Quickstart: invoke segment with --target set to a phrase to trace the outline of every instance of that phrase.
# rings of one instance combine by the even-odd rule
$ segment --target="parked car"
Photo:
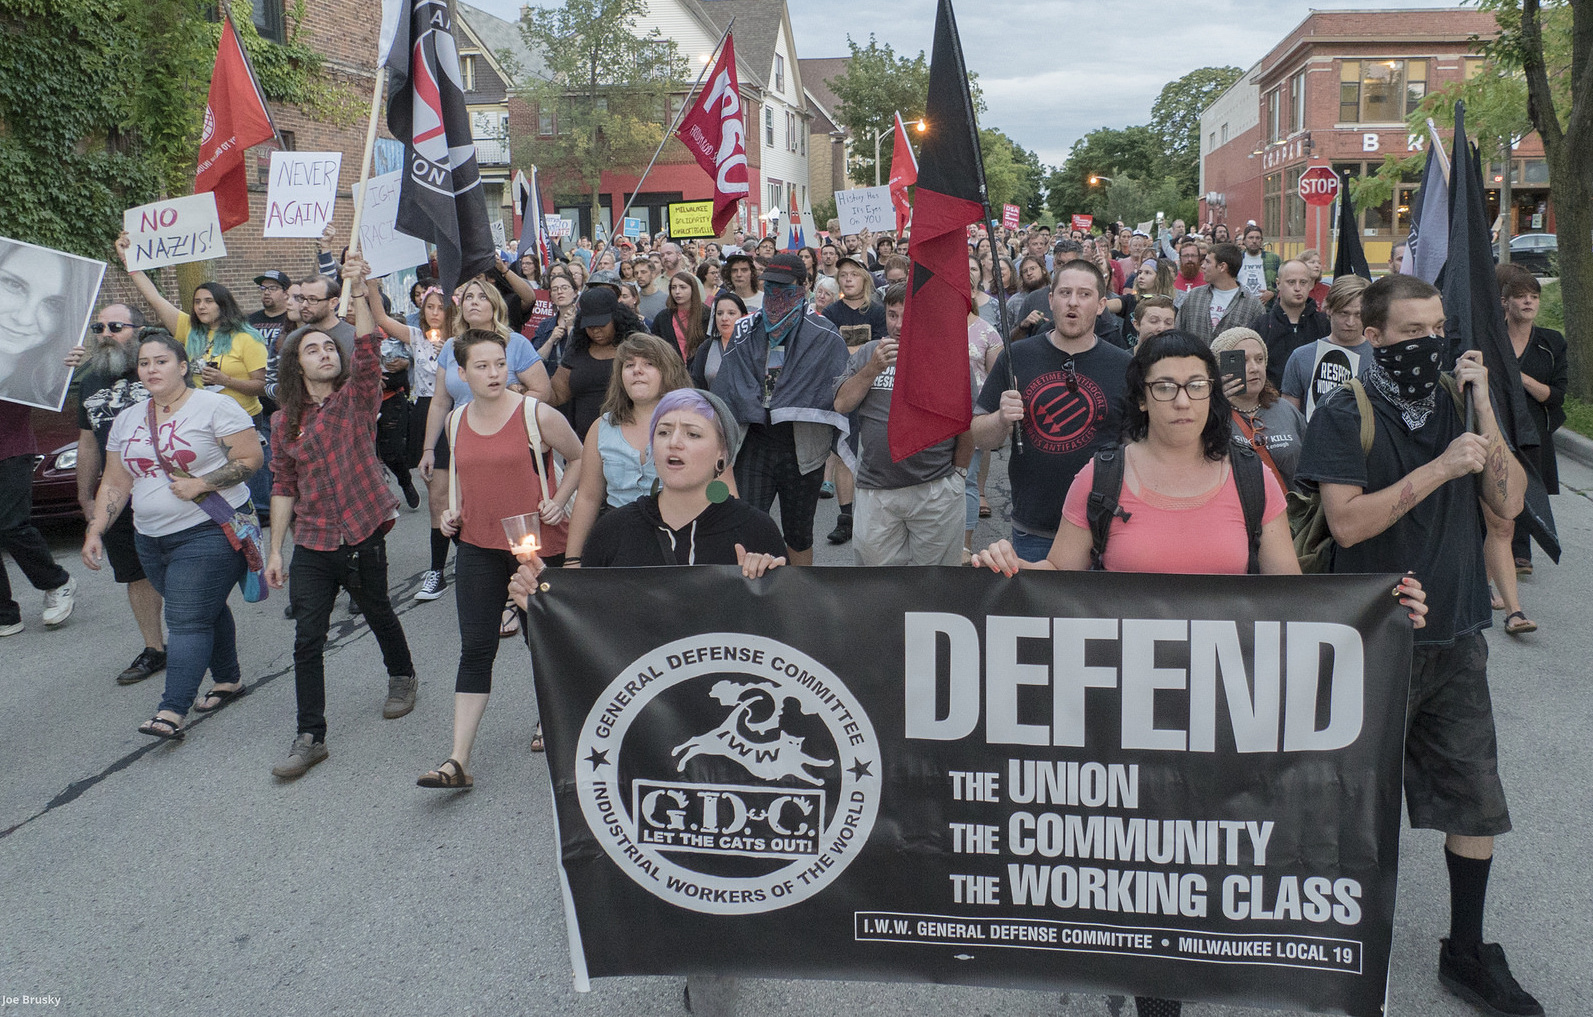
[[[40,453],[36,455],[33,479],[33,520],[50,520],[82,519],[83,515],[77,499],[76,466],[78,436],[78,390],[75,384],[69,391],[62,411],[58,413],[35,408],[30,419]]]
[[[1521,265],[1538,276],[1558,276],[1557,251],[1557,237],[1554,233],[1536,232],[1523,234],[1512,239],[1510,246],[1511,261]]]

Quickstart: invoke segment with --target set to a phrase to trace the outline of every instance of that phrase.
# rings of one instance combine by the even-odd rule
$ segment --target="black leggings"
[[[456,693],[489,694],[492,686],[493,666],[498,649],[504,608],[508,599],[508,583],[518,568],[518,561],[510,551],[482,548],[461,540],[457,542],[455,570],[455,589],[461,647],[456,682]],[[560,567],[564,562],[563,552],[542,558],[547,567]]]

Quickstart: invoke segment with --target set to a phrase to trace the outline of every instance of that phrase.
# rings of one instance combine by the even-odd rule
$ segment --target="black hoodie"
[[[697,518],[676,531],[660,518],[656,497],[648,495],[602,515],[594,525],[582,549],[582,568],[625,567],[647,567],[671,565],[737,565],[735,545],[739,543],[749,552],[779,556],[787,553],[780,527],[767,514],[734,497],[720,504],[711,503]]]

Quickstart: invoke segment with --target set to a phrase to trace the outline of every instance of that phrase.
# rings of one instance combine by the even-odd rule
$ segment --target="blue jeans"
[[[975,448],[967,468],[965,487],[966,517],[964,530],[973,531],[978,524],[980,502],[978,479],[983,457],[989,454],[984,450]]]
[[[164,616],[168,631],[165,691],[159,709],[185,716],[191,708],[207,667],[218,684],[241,681],[234,620],[226,601],[230,593],[247,571],[243,553],[234,550],[219,527],[209,519],[187,529],[159,538],[136,533],[136,547],[147,578],[164,599]]]
[[[1017,555],[1025,561],[1034,562],[1041,561],[1047,557],[1053,543],[1053,537],[1036,535],[1022,532],[1014,528],[1011,535],[1011,542]]]

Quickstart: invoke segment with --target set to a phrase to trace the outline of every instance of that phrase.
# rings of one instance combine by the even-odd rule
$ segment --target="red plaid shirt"
[[[374,443],[381,400],[382,368],[379,356],[379,336],[367,334],[356,339],[352,377],[319,406],[307,405],[297,438],[288,439],[285,411],[278,411],[272,419],[273,496],[296,498],[293,520],[295,544],[312,550],[332,551],[345,544],[354,545],[370,537],[383,523],[396,516],[397,500],[388,487]]]

